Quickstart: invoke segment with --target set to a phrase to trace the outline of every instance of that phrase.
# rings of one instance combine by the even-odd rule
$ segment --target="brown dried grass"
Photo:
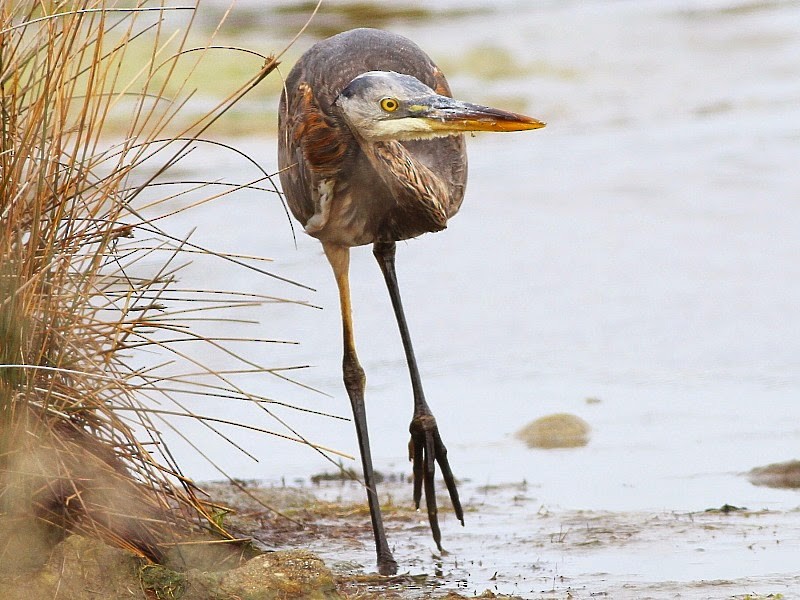
[[[190,393],[252,400],[269,413],[265,399],[245,391],[177,347],[187,338],[225,349],[225,340],[203,338],[181,320],[183,311],[164,312],[165,305],[174,300],[199,301],[201,311],[252,304],[264,298],[224,291],[225,303],[208,301],[208,291],[176,289],[174,274],[183,253],[205,251],[169,234],[135,208],[144,191],[179,161],[215,120],[278,65],[272,57],[249,80],[209,112],[187,122],[183,111],[193,93],[189,84],[209,49],[190,49],[188,39],[196,9],[141,3],[121,9],[103,0],[76,0],[62,3],[16,2],[0,4],[0,417],[0,553],[5,561],[30,544],[31,534],[14,546],[21,533],[37,528],[39,542],[69,530],[91,535],[155,561],[190,529],[199,527],[225,538],[232,538],[219,522],[217,510],[181,472],[164,443],[159,429],[166,414],[199,418],[177,399]],[[174,369],[166,377],[157,372],[160,365],[134,369],[131,355],[155,347],[187,365],[187,371],[215,377],[216,383],[203,383]],[[153,275],[142,276],[136,264],[158,251],[168,256]],[[155,409],[154,397],[172,399],[176,410]],[[235,257],[214,255],[245,267],[253,262]],[[183,30],[168,24],[180,12]],[[149,215],[161,202],[149,200]],[[222,195],[209,191],[203,202]],[[213,418],[205,421],[216,432]],[[242,359],[251,368],[264,368]],[[286,436],[305,441],[298,433]]]

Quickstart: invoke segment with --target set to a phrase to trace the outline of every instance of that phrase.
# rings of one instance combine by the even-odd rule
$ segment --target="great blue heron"
[[[463,201],[467,172],[463,131],[516,131],[544,127],[544,123],[522,115],[453,100],[445,76],[418,46],[402,36],[375,29],[354,29],[316,43],[301,57],[286,79],[279,109],[279,164],[282,187],[291,210],[310,235],[319,239],[334,272],[340,298],[344,343],[343,378],[353,412],[376,545],[379,573],[392,575],[398,569],[386,540],[376,489],[368,437],[364,399],[365,375],[356,355],[349,288],[349,248],[370,243],[385,279],[404,345],[412,386],[414,401],[409,454],[413,464],[413,498],[418,509],[424,487],[428,517],[435,543],[442,550],[434,485],[435,465],[438,461],[458,520],[464,521],[456,485],[433,414],[426,402],[403,310],[395,272],[395,242],[444,229]]]

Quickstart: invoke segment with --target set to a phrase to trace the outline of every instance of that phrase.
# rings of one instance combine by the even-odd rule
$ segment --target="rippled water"
[[[685,1],[669,2],[496,2],[450,17],[400,18],[381,23],[414,39],[448,70],[455,95],[472,101],[506,105],[549,122],[543,131],[476,137],[469,142],[471,178],[464,207],[447,231],[398,245],[398,266],[401,286],[426,390],[458,476],[479,483],[530,482],[540,504],[567,510],[696,510],[728,503],[756,508],[791,509],[800,503],[796,492],[753,487],[739,474],[757,465],[797,458],[800,444],[800,185],[800,4],[794,2]],[[256,351],[258,361],[275,366],[312,365],[292,376],[328,397],[262,375],[241,378],[244,384],[269,396],[346,416],[350,408],[340,380],[340,326],[334,281],[317,242],[299,232],[296,249],[284,215],[273,194],[243,193],[191,212],[176,227],[200,226],[195,239],[222,250],[271,256],[273,271],[316,288],[314,293],[215,263],[196,262],[182,277],[194,285],[255,291],[306,300],[324,310],[292,305],[261,307],[247,314],[261,325],[220,327],[224,334],[249,334],[298,341],[298,346],[265,345]],[[352,282],[359,353],[368,378],[368,413],[377,469],[404,470],[411,395],[400,342],[380,273],[367,247],[353,251]],[[242,431],[235,436],[260,462],[250,461],[213,436],[192,427],[206,450],[235,477],[291,480],[332,467],[314,451]],[[513,432],[532,419],[554,412],[574,412],[594,429],[588,447],[561,451],[530,451],[512,437]],[[352,424],[282,411],[282,415],[313,441],[356,454]],[[192,168],[243,182],[257,177],[239,161],[196,152]],[[202,401],[199,410],[280,428],[250,408]],[[176,441],[176,454],[190,476],[204,480],[217,474]],[[242,144],[274,171],[275,140],[266,135]],[[265,17],[264,40],[285,21]],[[304,36],[296,53],[313,42]]]

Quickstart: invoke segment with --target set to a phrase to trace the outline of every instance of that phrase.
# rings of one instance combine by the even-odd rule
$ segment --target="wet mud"
[[[529,599],[634,598],[638,599],[791,598],[800,592],[800,577],[796,573],[796,549],[800,541],[800,510],[777,511],[725,504],[689,512],[662,510],[645,511],[564,510],[543,505],[536,498],[536,487],[523,483],[485,487],[462,481],[467,523],[463,529],[446,506],[440,507],[445,553],[439,553],[430,537],[426,516],[411,507],[410,488],[401,478],[389,478],[384,483],[381,491],[389,540],[400,566],[400,575],[388,578],[375,575],[373,545],[363,490],[357,483],[328,481],[303,487],[249,487],[247,491],[285,516],[263,509],[247,496],[225,485],[210,488],[237,511],[228,517],[231,525],[252,535],[263,548],[306,548],[321,556],[340,580],[344,594],[410,599],[489,594]]]

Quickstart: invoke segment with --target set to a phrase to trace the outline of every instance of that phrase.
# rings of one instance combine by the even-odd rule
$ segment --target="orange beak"
[[[444,133],[449,132],[491,131],[498,132],[518,131],[542,128],[546,124],[534,118],[519,114],[498,109],[455,100],[444,96],[438,95],[408,107],[410,115],[424,120],[432,131]]]

